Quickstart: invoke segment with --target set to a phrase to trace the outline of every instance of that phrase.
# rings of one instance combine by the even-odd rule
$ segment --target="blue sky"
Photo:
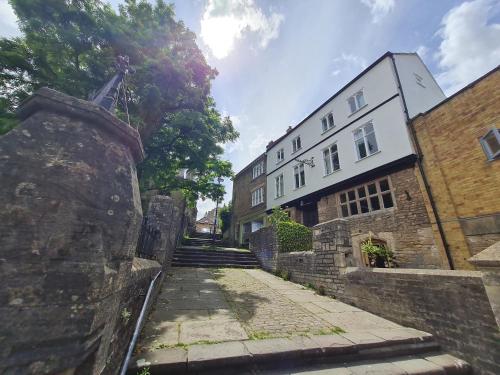
[[[241,135],[237,142],[225,146],[225,158],[230,159],[236,173],[263,151],[269,140],[278,138],[289,125],[295,125],[363,69],[386,51],[419,53],[446,93],[451,94],[496,66],[500,61],[500,0],[474,0],[466,1],[438,0],[284,0],[266,1],[260,0],[174,0],[177,17],[198,35],[198,42],[209,63],[220,72],[211,90],[219,109],[230,116]],[[6,0],[0,0],[0,35],[9,36],[16,34],[15,18]],[[215,204],[206,200],[198,205],[200,215]],[[231,181],[226,181],[226,202],[231,196]],[[120,1],[112,0],[114,6]]]

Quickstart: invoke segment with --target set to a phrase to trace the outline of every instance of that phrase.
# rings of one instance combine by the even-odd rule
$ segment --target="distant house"
[[[444,241],[455,268],[472,268],[467,259],[500,240],[500,71],[498,67],[492,71],[427,111],[415,117],[412,121],[412,126],[415,132],[417,146],[422,156],[422,171],[431,199],[426,201],[428,210],[433,217],[435,237]]]
[[[196,232],[203,233],[213,233],[214,224],[215,220],[215,208],[211,210],[205,213],[205,214],[201,219],[197,220],[195,225],[196,229]]]
[[[233,212],[231,224],[231,238],[233,243],[237,245],[247,245],[249,240],[249,234],[261,228],[266,222],[266,195],[267,191],[266,182],[266,153],[259,156],[239,172],[233,179],[233,195],[232,199],[233,205]]]

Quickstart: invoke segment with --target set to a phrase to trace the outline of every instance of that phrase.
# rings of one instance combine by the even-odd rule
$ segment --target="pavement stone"
[[[398,367],[405,371],[409,375],[444,375],[445,373],[444,369],[434,363],[425,360],[420,358],[414,358],[416,359],[400,360],[394,363]]]
[[[235,321],[232,322],[228,321],[189,321],[181,323],[180,328],[179,342],[186,344],[195,343],[201,341],[228,341],[249,339],[246,333],[239,323]]]
[[[251,356],[246,347],[242,342],[234,341],[208,345],[193,345],[188,348],[188,370],[198,370],[213,367],[220,367],[222,368],[242,364],[248,362]]]

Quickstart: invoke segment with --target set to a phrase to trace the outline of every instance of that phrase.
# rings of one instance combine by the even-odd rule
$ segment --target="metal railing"
[[[136,256],[141,258],[152,259],[156,259],[155,247],[161,236],[161,232],[156,226],[149,222],[148,217],[144,217],[143,220],[137,245],[136,250]]]

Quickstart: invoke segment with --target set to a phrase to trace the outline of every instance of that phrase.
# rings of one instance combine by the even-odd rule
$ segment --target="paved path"
[[[300,285],[285,281],[261,270],[182,268],[173,268],[165,279],[156,305],[147,322],[138,346],[139,352],[185,345],[277,337],[289,337],[307,335],[320,335],[341,332],[343,336],[355,341],[357,335],[363,331],[378,331],[396,330],[403,327],[359,309],[324,296],[320,296]]]

